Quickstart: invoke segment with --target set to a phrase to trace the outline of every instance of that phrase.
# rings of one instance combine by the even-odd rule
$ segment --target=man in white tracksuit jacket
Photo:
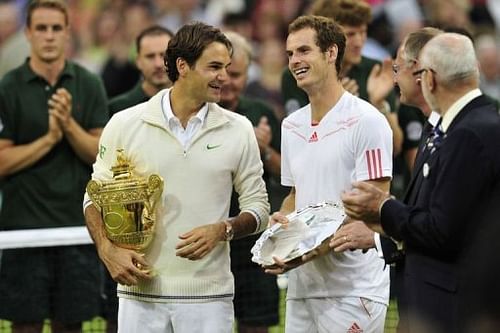
[[[263,171],[259,150],[252,125],[246,118],[218,106],[221,87],[227,78],[226,69],[231,60],[232,46],[225,36],[216,28],[200,23],[183,26],[170,42],[165,55],[170,80],[175,83],[171,89],[161,91],[148,101],[116,114],[104,129],[100,143],[100,152],[94,167],[93,180],[108,180],[112,178],[110,168],[116,159],[116,149],[122,149],[135,167],[136,175],[145,176],[155,173],[163,177],[165,184],[157,210],[157,226],[155,238],[143,257],[137,252],[117,247],[106,238],[98,210],[91,204],[86,204],[85,212],[87,224],[98,249],[98,253],[113,277],[118,283],[119,309],[118,320],[119,332],[232,332],[234,282],[230,271],[229,240],[260,231],[266,227],[269,211],[267,195],[262,177]],[[239,195],[241,214],[234,219],[227,220],[233,185]]]

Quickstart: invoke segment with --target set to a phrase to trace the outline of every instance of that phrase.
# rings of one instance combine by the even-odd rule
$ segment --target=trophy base
[[[138,251],[142,251],[146,249],[150,244],[153,238],[153,230],[148,231],[134,232],[118,234],[112,234],[108,232],[107,236],[112,242],[118,246],[128,249],[130,249]]]

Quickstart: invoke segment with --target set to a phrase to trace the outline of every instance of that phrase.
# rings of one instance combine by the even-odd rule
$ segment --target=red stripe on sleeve
[[[377,170],[378,172],[377,163],[376,154],[375,150],[370,150],[371,156],[373,173],[373,177],[369,179],[374,179],[378,178]]]
[[[377,149],[377,155],[379,170],[379,178],[382,178],[383,177],[382,164],[381,153],[381,149],[379,149],[381,148]]]
[[[369,179],[372,179],[372,174],[371,161],[370,152],[368,149],[366,152],[367,168],[368,166]]]

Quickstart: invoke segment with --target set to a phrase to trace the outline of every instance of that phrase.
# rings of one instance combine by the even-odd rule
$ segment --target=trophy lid
[[[113,172],[113,179],[127,178],[131,177],[134,166],[131,164],[129,159],[125,156],[124,149],[117,149],[116,164],[111,167],[111,171]]]

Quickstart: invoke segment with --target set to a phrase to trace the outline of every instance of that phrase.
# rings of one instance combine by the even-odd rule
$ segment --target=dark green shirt
[[[142,80],[140,80],[132,89],[126,92],[111,99],[108,104],[109,114],[110,117],[116,113],[123,110],[135,105],[148,101],[150,97],[146,95],[142,87]]]
[[[235,111],[236,112],[246,117],[250,120],[254,127],[258,126],[259,122],[262,117],[267,117],[268,123],[271,129],[272,133],[271,147],[278,152],[280,151],[281,131],[280,125],[272,109],[268,105],[261,101],[256,99],[252,99],[245,97],[240,97],[238,105]],[[230,216],[237,216],[239,213],[239,206],[237,198],[237,195],[234,191],[231,201]],[[268,183],[270,175],[265,170],[264,173],[263,178],[268,187]]]
[[[260,100],[241,96],[235,112],[247,117],[256,128],[262,117],[267,117],[268,123],[271,128],[272,134],[271,147],[278,152],[280,151],[281,137],[281,127],[271,107]],[[231,242],[231,257],[232,269],[241,270],[245,268],[254,267],[261,268],[251,261],[251,254],[250,250],[259,236],[260,235],[252,235]],[[230,216],[237,216],[240,212],[237,193],[233,189],[233,194],[231,198]],[[269,194],[269,179],[270,175],[265,170],[263,177]],[[238,267],[234,267],[235,263]]]
[[[86,164],[77,156],[65,137],[48,153],[33,165],[6,177],[3,186],[3,205],[0,215],[0,230],[73,226],[84,225],[82,210],[82,202],[86,184],[90,178],[91,166]],[[0,138],[11,140],[16,145],[28,144],[46,134],[48,130],[48,100],[57,88],[64,87],[72,96],[72,116],[84,130],[104,127],[107,120],[106,95],[102,83],[98,77],[77,64],[67,62],[54,87],[31,70],[28,60],[21,66],[6,74],[0,82]]]
[[[276,117],[272,108],[262,101],[257,99],[244,97],[242,96],[239,101],[239,103],[235,111],[239,114],[243,115],[248,118],[255,127],[258,125],[262,117],[267,117],[268,123],[271,129],[272,133],[272,139],[270,144],[272,148],[279,152],[280,151],[281,129],[280,125]]]
[[[282,92],[286,114],[289,114],[306,105],[309,103],[308,96],[302,89],[298,87],[292,74],[287,67],[282,74]],[[368,101],[367,82],[369,76],[372,69],[376,64],[380,64],[380,62],[363,56],[360,63],[353,66],[347,75],[347,77],[353,79],[357,82],[359,89],[359,97]],[[391,111],[395,112],[395,96],[394,92],[391,92],[387,99],[391,107]]]

